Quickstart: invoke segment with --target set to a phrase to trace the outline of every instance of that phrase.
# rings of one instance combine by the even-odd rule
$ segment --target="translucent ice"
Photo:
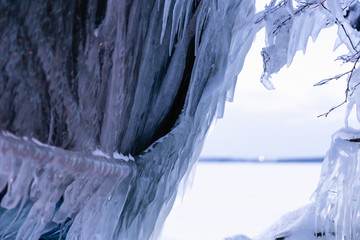
[[[245,56],[252,42],[257,28],[253,23],[254,3],[250,0],[237,1],[155,0],[61,1],[28,1],[16,0],[0,2],[1,23],[0,66],[0,129],[5,130],[0,136],[0,236],[5,239],[126,239],[146,239],[157,238],[163,222],[172,206],[180,180],[186,176],[196,161],[208,129],[215,117],[222,115],[225,100],[232,98],[236,77],[242,67]]]

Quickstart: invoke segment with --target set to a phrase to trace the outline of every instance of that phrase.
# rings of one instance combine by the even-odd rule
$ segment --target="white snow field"
[[[197,166],[192,188],[185,195],[183,202],[181,196],[177,199],[175,205],[166,221],[161,240],[196,240],[200,239],[217,240],[242,233],[250,237],[255,237],[271,225],[284,214],[310,203],[310,197],[316,188],[320,175],[320,163],[284,163],[280,164],[266,163],[214,163],[200,162]]]

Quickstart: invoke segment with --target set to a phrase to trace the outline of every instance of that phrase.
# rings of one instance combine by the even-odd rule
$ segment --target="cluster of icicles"
[[[0,164],[0,189],[4,189],[7,184],[7,190],[1,201],[1,207],[10,210],[2,213],[8,216],[1,216],[10,222],[0,222],[2,231],[0,234],[3,239],[12,239],[16,237],[22,239],[38,239],[41,233],[52,229],[55,224],[66,223],[71,217],[73,222],[81,221],[84,231],[71,230],[68,235],[72,239],[76,239],[80,235],[85,238],[90,239],[98,234],[102,236],[111,236],[111,231],[103,232],[104,224],[110,225],[116,223],[127,195],[129,187],[129,180],[135,173],[135,166],[133,161],[126,161],[126,157],[119,158],[96,156],[91,153],[73,152],[54,147],[44,145],[33,139],[21,138],[3,131],[0,136],[1,159]],[[105,226],[107,230],[116,228],[114,226]],[[117,210],[113,212],[115,205]],[[93,209],[101,209],[94,212]],[[20,228],[17,232],[20,223]]]
[[[87,39],[94,39],[95,44],[83,44],[90,49],[86,54],[83,86],[79,86],[81,107],[75,108],[76,104],[70,101],[71,95],[61,96],[67,93],[56,78],[65,74],[56,70],[57,64],[53,65],[45,58],[44,63],[51,71],[50,81],[56,104],[62,104],[61,99],[65,97],[67,110],[65,117],[78,149],[89,148],[81,151],[69,150],[45,145],[34,139],[2,132],[0,136],[0,187],[1,191],[0,226],[0,239],[24,239],[28,240],[47,239],[156,239],[173,204],[181,180],[188,176],[198,157],[206,134],[215,117],[222,115],[225,101],[232,99],[236,79],[256,32],[251,20],[254,12],[253,1],[213,1],[173,0],[141,1],[108,0],[108,6],[103,25],[91,32]],[[162,121],[178,93],[184,94],[183,107],[168,132],[137,153],[134,162],[132,155],[124,156],[116,152],[111,154],[116,146],[123,144],[126,153],[149,142],[152,133],[159,125],[158,118]],[[102,73],[104,79],[111,75],[107,109],[97,109],[103,102],[97,99],[103,88],[96,89],[102,82],[95,78]],[[94,149],[97,134],[100,130],[97,119],[104,112],[104,118],[100,139],[100,147],[104,152]],[[107,54],[100,59],[102,50],[98,47],[109,48],[114,44],[113,58]],[[135,81],[117,81],[121,74],[132,77]],[[164,78],[158,85],[151,82],[159,76]],[[79,121],[80,109],[87,125]],[[175,89],[175,82],[179,84],[185,82],[180,90]],[[42,50],[40,58],[52,54]],[[124,34],[126,23],[130,24],[128,34]],[[136,12],[139,8],[149,19]],[[49,47],[47,41],[38,48]],[[132,24],[136,26],[140,23],[139,29],[131,29]],[[154,2],[154,11],[147,7]],[[164,47],[168,56],[163,57]],[[106,71],[113,66],[111,74]],[[62,47],[60,53],[68,50]],[[168,47],[172,52],[169,58]],[[127,137],[121,138],[125,131]],[[51,5],[45,12],[52,10]],[[34,20],[41,22],[35,15]],[[67,115],[76,116],[67,119]],[[32,5],[41,4],[33,1]],[[161,15],[162,25],[158,20]],[[42,29],[34,32],[40,34]]]
[[[134,159],[117,153],[105,154],[98,150],[91,152],[71,151],[42,144],[35,140],[12,135],[6,132],[0,133],[0,190],[5,189],[0,196],[1,202],[0,217],[7,220],[0,222],[0,236],[4,239],[37,239],[55,235],[62,239],[143,239],[156,238],[159,234],[163,223],[172,206],[181,179],[188,174],[199,155],[205,137],[214,117],[222,115],[225,100],[231,100],[237,76],[243,65],[243,61],[257,31],[266,26],[267,47],[263,49],[264,69],[262,81],[267,88],[271,89],[270,75],[292,61],[297,50],[305,50],[308,37],[315,39],[321,29],[336,24],[339,28],[339,42],[349,47],[349,55],[358,54],[360,38],[350,19],[345,19],[343,9],[349,8],[353,1],[342,0],[312,1],[298,1],[299,6],[293,7],[293,1],[271,1],[264,11],[254,15],[253,1],[206,1],[160,0],[155,3],[164,10],[160,32],[152,20],[151,39],[143,46],[149,47],[157,36],[159,41],[165,41],[170,52],[176,47],[172,57],[187,60],[182,49],[187,49],[190,42],[190,37],[194,36],[195,56],[182,111],[169,133],[160,138]],[[356,239],[359,235],[359,221],[360,207],[358,203],[360,185],[359,150],[356,131],[348,128],[334,136],[333,144],[323,166],[323,173],[316,196],[320,228],[339,239]],[[118,127],[118,120],[111,107],[121,108],[121,99],[107,110],[109,120],[102,139],[105,145],[115,133],[111,132],[113,126]],[[349,86],[353,93],[348,97],[350,111],[355,105],[359,111],[358,83],[360,76],[356,68]],[[141,83],[147,84],[147,71],[152,74],[152,66],[144,62],[139,92],[147,90]],[[168,80],[177,75],[176,69],[184,65],[169,66]],[[143,94],[138,93],[139,99],[133,100],[143,109]],[[119,59],[123,53],[122,44],[116,44]],[[112,149],[118,139],[113,137],[107,149]],[[119,2],[109,0],[109,6],[124,5]],[[137,121],[142,118],[135,105],[134,109]],[[201,5],[195,13],[191,12],[195,4]],[[118,100],[116,88],[110,93]],[[142,126],[142,122],[131,121],[131,124]],[[121,40],[122,26],[118,26],[119,36]],[[131,134],[131,146],[137,143]],[[192,13],[197,22],[190,23]],[[114,81],[114,86],[122,89],[118,82]],[[108,11],[116,11],[116,6]],[[163,102],[157,102],[160,108]],[[129,103],[134,99],[126,99]],[[94,34],[98,36],[98,29]],[[109,21],[114,19],[104,18]]]

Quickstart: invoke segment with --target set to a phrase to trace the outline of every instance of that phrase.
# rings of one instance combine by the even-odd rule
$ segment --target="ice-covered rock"
[[[0,129],[5,131],[0,136],[0,236],[4,239],[114,239],[146,239],[157,238],[161,230],[161,226],[172,206],[180,180],[185,178],[196,161],[208,129],[215,117],[222,115],[225,100],[232,98],[235,81],[258,28],[253,24],[254,2],[250,0],[234,0],[222,2],[215,0],[131,0],[29,1],[16,0],[0,2],[1,19],[0,24],[1,43],[0,48]]]

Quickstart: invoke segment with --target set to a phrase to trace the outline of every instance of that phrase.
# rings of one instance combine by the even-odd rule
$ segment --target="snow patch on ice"
[[[130,161],[135,161],[134,157],[130,154],[127,156],[123,155],[123,154],[118,152],[114,152],[113,154],[113,158],[116,159],[123,160],[127,162]]]
[[[313,203],[292,212],[286,214],[276,222],[276,223],[263,233],[253,239],[272,240],[276,239],[291,240],[301,240],[308,239],[306,240],[316,239],[321,231],[322,230],[315,227],[315,216],[316,208],[315,203]],[[326,234],[327,237],[330,234]]]
[[[316,226],[316,206],[315,202],[314,202],[297,210],[290,212],[286,214],[282,217],[269,228],[259,235],[253,238],[249,238],[244,235],[237,235],[225,239],[227,240],[306,240],[312,240],[325,239],[330,240],[335,239],[333,232],[323,232],[321,228]]]
[[[97,38],[99,34],[99,29],[98,28],[94,30],[94,36]]]
[[[110,159],[110,155],[105,153],[100,149],[94,149],[96,150],[92,151],[92,154],[95,156],[104,157],[108,159]]]
[[[32,141],[39,146],[49,148],[54,149],[54,146],[49,145],[41,142],[37,139],[35,138],[31,138]],[[23,137],[24,140],[28,140],[27,137]]]
[[[3,135],[7,137],[11,137],[11,138],[19,140],[21,138],[17,136],[8,131],[3,130],[2,133]]]

